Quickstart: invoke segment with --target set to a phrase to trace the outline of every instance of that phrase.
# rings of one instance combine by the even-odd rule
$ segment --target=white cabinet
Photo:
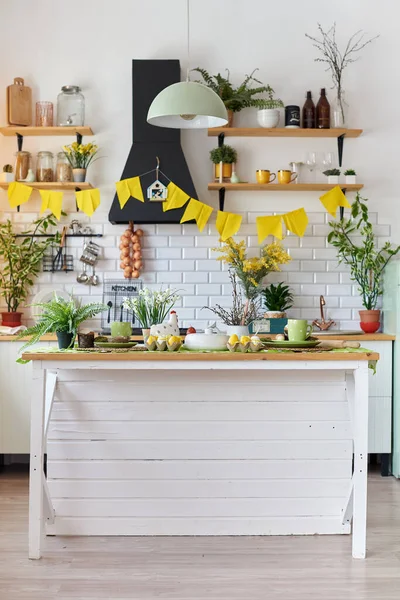
[[[16,362],[24,342],[0,341],[0,454],[29,454],[30,438],[30,391],[32,379],[32,364],[21,365]],[[56,345],[56,342],[40,342],[36,347],[47,347],[51,345]]]
[[[366,347],[379,353],[380,357],[375,376],[371,370],[369,380],[369,444],[368,442],[369,453],[390,454],[392,447],[392,362],[393,342],[389,341],[374,341],[365,343]]]

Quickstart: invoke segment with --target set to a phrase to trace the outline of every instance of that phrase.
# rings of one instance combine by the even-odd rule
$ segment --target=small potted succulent
[[[284,107],[284,104],[281,99],[276,99],[273,97],[274,91],[271,87],[268,93],[269,99],[254,99],[255,104],[259,110],[257,114],[257,120],[260,127],[265,128],[275,128],[278,126],[280,118],[280,113],[279,109]]]
[[[346,184],[356,184],[356,174],[355,170],[351,169],[348,169],[344,172]]]
[[[286,310],[290,309],[293,305],[293,295],[291,289],[287,285],[281,282],[276,285],[272,283],[264,289],[262,293],[266,310],[264,317],[269,318],[281,319],[286,318]]]
[[[221,162],[222,164],[222,177],[223,181],[229,181],[232,175],[233,166],[237,161],[237,153],[235,149],[228,145],[224,144],[220,146],[211,150],[210,153],[210,160],[214,163],[215,167],[215,171],[214,176],[216,181],[219,181],[220,176]]]
[[[334,169],[329,169],[325,171],[322,173],[328,177],[328,184],[338,184],[339,182],[339,177],[341,173],[339,169],[333,168]]]
[[[14,181],[14,175],[12,166],[9,164],[7,164],[3,166],[3,170],[0,174],[0,180],[1,182],[10,183]]]

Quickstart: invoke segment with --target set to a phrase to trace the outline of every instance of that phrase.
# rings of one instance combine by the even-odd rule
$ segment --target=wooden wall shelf
[[[62,127],[56,126],[52,127],[20,126],[8,126],[0,128],[0,133],[5,136],[13,136],[17,135],[26,136],[75,136],[78,134],[83,135],[94,135],[90,126],[72,127]]]
[[[84,190],[91,189],[94,187],[90,183],[86,182],[78,183],[80,182],[19,182],[35,189],[59,190],[62,191],[75,191],[76,187],[80,190]],[[0,182],[0,188],[7,190],[10,184],[11,183]]]
[[[362,129],[311,129],[265,128],[233,128],[214,128],[208,129],[208,136],[216,137],[222,133],[227,137],[282,137],[289,138],[293,137],[302,138],[337,138],[343,135],[347,138],[354,138],[358,137],[363,133]]]
[[[334,184],[316,183],[312,184],[304,183],[294,184],[274,184],[240,183],[236,184],[221,182],[213,182],[208,184],[208,190],[215,190],[217,191],[224,187],[226,191],[270,191],[293,192],[316,191],[327,191],[339,185],[343,189],[347,191],[356,191],[363,188],[363,184],[344,184],[346,183]]]

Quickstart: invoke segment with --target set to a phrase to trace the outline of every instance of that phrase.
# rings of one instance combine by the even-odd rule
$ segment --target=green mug
[[[111,336],[114,337],[130,337],[132,334],[132,330],[131,323],[129,322],[125,322],[115,321],[111,323]]]
[[[288,319],[287,327],[288,337],[289,341],[298,342],[304,341],[311,335],[312,331],[312,325],[308,325],[307,320],[303,319]]]

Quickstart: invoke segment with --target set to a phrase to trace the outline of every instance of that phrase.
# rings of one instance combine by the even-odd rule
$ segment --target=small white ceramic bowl
[[[185,342],[185,347],[190,350],[212,350],[216,351],[221,350],[227,350],[227,343],[229,339],[229,336],[224,334],[215,334],[197,333],[186,335]]]

